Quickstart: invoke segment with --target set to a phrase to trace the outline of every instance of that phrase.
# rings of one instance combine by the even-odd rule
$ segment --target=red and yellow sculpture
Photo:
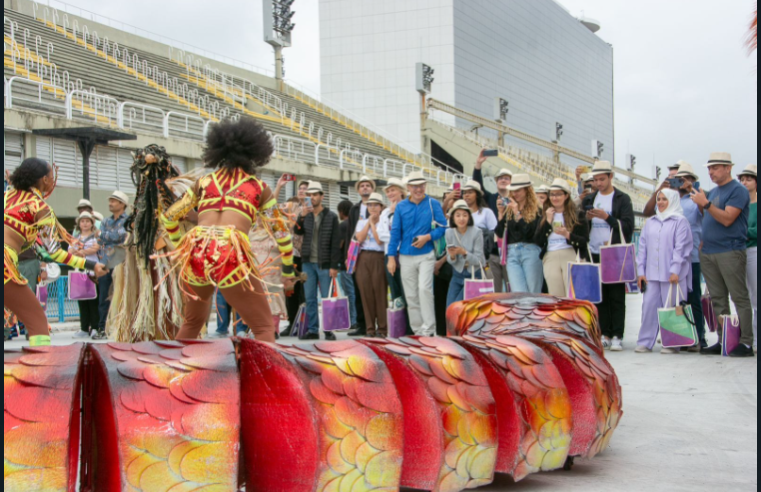
[[[621,386],[602,352],[595,308],[591,304],[543,296],[497,295],[457,304],[449,311],[450,338],[369,339],[288,346],[245,340],[230,342],[166,342],[59,347],[5,353],[5,490],[75,491],[79,461],[82,491],[176,492],[194,491],[321,492],[397,491],[404,488],[442,492],[456,492],[488,485],[497,473],[510,474],[516,482],[532,474],[570,466],[576,457],[592,458],[606,449],[622,415]],[[80,390],[84,395],[82,446],[78,457]]]

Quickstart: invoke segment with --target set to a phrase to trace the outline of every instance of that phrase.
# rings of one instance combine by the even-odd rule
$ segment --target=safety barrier
[[[47,318],[53,322],[62,323],[80,318],[78,303],[75,301],[69,300],[68,296],[69,292],[69,287],[68,276],[61,277],[55,282],[48,285],[48,301],[46,307]]]

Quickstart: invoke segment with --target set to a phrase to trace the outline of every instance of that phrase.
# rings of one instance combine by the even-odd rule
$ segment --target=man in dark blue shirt
[[[738,314],[742,333],[739,346],[731,353],[729,357],[754,357],[753,342],[753,311],[747,286],[747,238],[750,197],[748,190],[732,177],[733,164],[731,155],[727,153],[713,153],[707,165],[712,180],[717,186],[707,196],[703,190],[692,193],[693,201],[703,210],[703,243],[700,256],[702,268],[717,316],[732,316],[729,300],[730,294]],[[722,345],[720,344],[705,349],[700,352],[707,355],[722,355]]]
[[[435,242],[444,237],[447,223],[441,204],[426,194],[427,181],[421,172],[413,172],[408,179],[408,189],[411,197],[397,205],[388,250],[400,252],[399,266],[394,256],[388,258],[388,271],[393,277],[397,268],[401,268],[402,281],[407,302],[411,327],[415,334],[421,336],[435,336],[436,320],[434,293],[434,273],[436,261]]]

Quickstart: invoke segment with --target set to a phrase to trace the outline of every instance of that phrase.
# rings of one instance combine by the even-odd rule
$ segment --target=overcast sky
[[[754,6],[754,0],[559,0],[576,17],[582,13],[601,22],[600,36],[615,47],[617,160],[621,166],[628,151],[637,156],[639,173],[651,175],[654,162],[664,167],[681,158],[692,162],[708,178],[702,167],[711,151],[731,151],[739,168],[757,161],[757,90],[756,55],[749,57],[743,45]],[[70,4],[271,70],[274,64],[271,48],[262,41],[261,0],[131,0],[127,1],[69,0]],[[315,92],[320,89],[318,0],[296,0],[294,47],[286,50],[286,78]]]

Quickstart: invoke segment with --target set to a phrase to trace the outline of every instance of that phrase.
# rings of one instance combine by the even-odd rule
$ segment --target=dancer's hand
[[[105,276],[109,273],[109,271],[105,266],[105,265],[100,264],[96,264],[94,271],[96,275],[97,278],[101,278]]]
[[[282,281],[283,286],[284,290],[289,290],[287,291],[293,290],[294,287],[298,279],[295,277],[282,277],[281,281]]]

